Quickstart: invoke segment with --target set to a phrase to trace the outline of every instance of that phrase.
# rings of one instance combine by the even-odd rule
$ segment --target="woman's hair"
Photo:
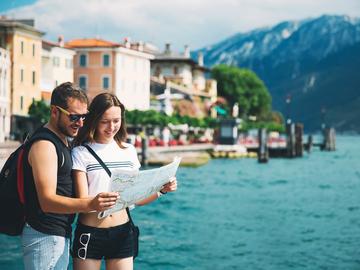
[[[121,108],[121,125],[119,131],[115,134],[114,139],[118,144],[122,148],[126,148],[121,144],[126,140],[127,134],[126,130],[125,113],[125,108],[124,106],[115,95],[108,93],[101,93],[94,98],[91,103],[89,107],[89,113],[86,118],[84,125],[79,131],[78,135],[74,140],[74,145],[77,146],[81,145],[84,143],[91,143],[95,142],[95,137],[96,129],[101,118],[105,111],[114,106]]]

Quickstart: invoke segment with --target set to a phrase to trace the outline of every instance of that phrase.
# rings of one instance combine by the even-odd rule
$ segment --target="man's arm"
[[[28,159],[32,169],[36,189],[41,209],[45,212],[67,214],[81,212],[88,212],[94,210],[99,211],[103,211],[112,207],[115,203],[118,197],[117,193],[104,192],[99,194],[93,198],[82,198],[78,199],[62,196],[56,194],[57,181],[58,159],[55,146],[50,142],[45,140],[41,140],[36,142],[31,146]]]

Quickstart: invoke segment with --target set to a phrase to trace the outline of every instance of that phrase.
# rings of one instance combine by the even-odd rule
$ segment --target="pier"
[[[210,153],[214,148],[214,144],[190,144],[192,145],[170,146],[145,147],[137,148],[138,154],[140,158],[142,164],[152,166],[159,166],[167,164],[173,161],[174,157],[178,156],[182,156],[181,166],[195,167],[203,165],[207,163],[210,159]],[[144,148],[148,152],[143,153]],[[147,160],[143,160],[144,157]]]

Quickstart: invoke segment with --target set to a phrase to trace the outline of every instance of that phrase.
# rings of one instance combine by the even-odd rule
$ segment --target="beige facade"
[[[42,41],[42,62],[41,85],[42,97],[46,102],[50,102],[51,93],[55,87],[65,82],[74,82],[74,76],[73,59],[76,53],[72,50],[64,48],[61,42],[57,43],[53,43],[48,41]]]
[[[10,54],[7,50],[0,48],[0,142],[2,142],[9,137],[10,131],[10,115],[11,117],[10,110],[11,104],[10,85],[10,81],[11,75],[10,77],[11,69],[10,58]]]
[[[116,72],[116,78],[117,82],[115,91],[120,100],[123,102],[127,109],[132,110],[136,109],[141,110],[148,110],[150,107],[150,61],[153,57],[153,55],[127,48],[120,47],[117,51],[117,57],[116,61],[117,65]]]
[[[11,114],[16,115],[28,115],[28,109],[34,99],[37,100],[41,98],[40,82],[41,74],[41,38],[43,33],[35,29],[31,20],[26,21],[0,20],[0,28],[1,46],[9,51],[10,51],[11,67]]]

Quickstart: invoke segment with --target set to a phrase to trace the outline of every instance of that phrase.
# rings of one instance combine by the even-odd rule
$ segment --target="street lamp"
[[[324,130],[326,126],[325,120],[326,108],[323,106],[322,105],[321,112],[321,129]]]
[[[290,114],[290,110],[291,96],[289,93],[286,98],[287,110],[287,116],[286,123],[289,124],[291,123]]]

